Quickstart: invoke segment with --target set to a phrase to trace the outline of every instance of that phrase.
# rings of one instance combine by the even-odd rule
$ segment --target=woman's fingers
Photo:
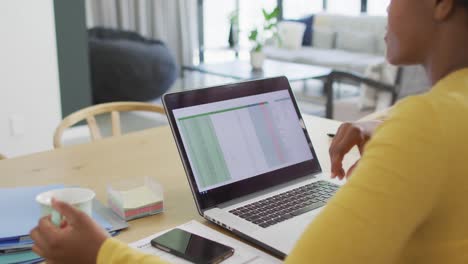
[[[335,177],[338,177],[339,180],[342,180],[345,176],[345,172],[343,168],[342,167],[339,171],[338,175]]]
[[[45,217],[41,218],[37,227],[38,234],[40,238],[44,240],[47,246],[47,248],[51,246],[58,238],[60,229],[52,223],[49,215]]]
[[[58,212],[66,218],[68,223],[72,225],[79,221],[80,218],[83,213],[71,205],[67,203],[57,200],[53,198],[52,201],[52,207]]]
[[[341,143],[344,137],[344,130],[346,130],[346,126],[342,125],[338,128],[338,129],[336,134],[332,141],[332,142],[329,149],[329,153],[331,165],[331,178],[340,177],[341,173],[342,165],[343,154],[341,153],[344,152],[340,149]]]
[[[30,232],[30,236],[31,238],[34,242],[34,244],[32,248],[33,252],[34,252],[38,255],[45,258],[50,257],[47,253],[48,242],[44,239],[43,234],[41,234],[41,229],[40,231],[39,226],[37,226]]]
[[[332,178],[337,177],[341,179],[346,175],[343,168],[342,163],[344,157],[354,146],[359,144],[362,138],[361,131],[358,127],[351,123],[343,123],[339,128],[334,139],[331,144],[329,151],[330,158],[331,164],[331,168]]]
[[[44,251],[41,249],[39,245],[35,244],[32,247],[32,251],[36,254],[44,258],[47,258],[47,256],[46,256]],[[49,263],[48,261],[47,263]]]

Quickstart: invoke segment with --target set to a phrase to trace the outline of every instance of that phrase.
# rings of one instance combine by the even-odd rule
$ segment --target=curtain
[[[198,50],[197,15],[197,4],[196,0],[86,0],[87,26],[90,28],[96,26],[100,26],[133,31],[137,32],[146,37],[162,40],[172,50],[179,65],[192,65],[194,53]]]

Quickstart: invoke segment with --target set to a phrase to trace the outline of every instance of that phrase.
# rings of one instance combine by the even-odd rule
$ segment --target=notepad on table
[[[125,220],[130,220],[150,215],[161,213],[164,209],[163,194],[162,187],[150,177],[145,177],[144,180],[136,180],[127,184],[124,182],[119,182],[109,186],[107,191],[108,195],[108,203],[115,213]]]

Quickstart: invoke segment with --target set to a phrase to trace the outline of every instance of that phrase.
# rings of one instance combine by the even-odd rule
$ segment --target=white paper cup
[[[52,221],[55,225],[59,225],[63,217],[55,210],[52,208],[51,203],[52,198],[70,204],[76,208],[84,212],[90,216],[92,216],[92,200],[94,199],[95,195],[94,191],[84,188],[62,188],[64,189],[49,190],[51,191],[44,192],[36,196],[36,200],[41,206],[41,215],[44,216],[51,215]]]

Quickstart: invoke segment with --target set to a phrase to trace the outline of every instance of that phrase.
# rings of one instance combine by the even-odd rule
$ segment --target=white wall
[[[58,71],[53,0],[1,0],[0,5],[0,152],[11,157],[44,150],[52,148],[53,133],[61,118]],[[13,131],[12,121],[17,131]]]

